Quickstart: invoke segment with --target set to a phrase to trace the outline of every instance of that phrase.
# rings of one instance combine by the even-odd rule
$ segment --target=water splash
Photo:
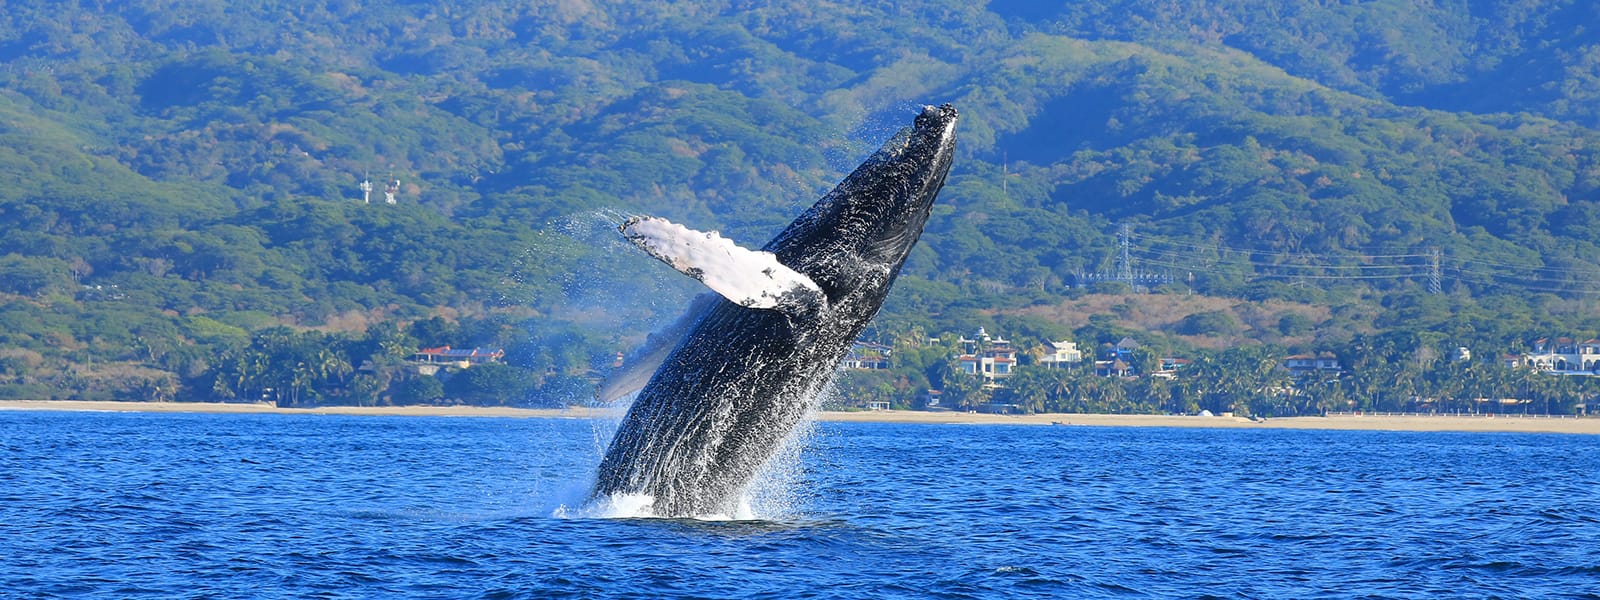
[[[617,227],[636,215],[613,209],[598,209],[552,220],[517,262],[518,284],[527,276],[553,280],[559,284],[564,301],[574,314],[609,315],[617,322],[642,322],[646,324],[676,316],[697,289],[694,285],[639,258],[639,252],[617,232]],[[510,297],[511,301],[532,302],[532,297]]]
[[[816,433],[815,413],[811,413],[786,439],[741,496],[735,509],[728,513],[716,513],[691,516],[691,520],[716,522],[733,521],[794,521],[802,519],[809,496],[805,488],[804,451],[810,447]],[[655,498],[647,494],[616,494],[594,499],[586,499],[586,492],[592,483],[589,477],[572,483],[549,514],[554,518],[597,519],[642,519],[659,518],[653,507]],[[595,444],[602,446],[616,427],[617,419],[594,419]]]
[[[752,518],[762,520],[791,521],[799,519],[802,515],[802,508],[808,503],[809,495],[804,485],[805,475],[803,456],[805,450],[811,448],[816,429],[815,412],[805,418],[782,444],[760,473],[756,477],[742,500],[742,504],[749,507]]]

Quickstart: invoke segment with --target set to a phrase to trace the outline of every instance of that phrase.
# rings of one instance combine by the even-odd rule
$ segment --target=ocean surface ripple
[[[803,451],[781,470],[787,490],[756,510],[765,520],[709,521],[571,517],[599,457],[604,422],[554,419],[92,413],[0,411],[0,597],[633,598],[1600,598],[1600,440],[1593,436],[1502,434],[822,423],[813,427]]]

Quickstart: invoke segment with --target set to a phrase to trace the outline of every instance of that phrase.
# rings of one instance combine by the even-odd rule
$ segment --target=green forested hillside
[[[1124,0],[1053,3],[1001,0],[990,3],[990,9],[1013,19],[1034,22],[1041,31],[1093,40],[1131,40],[1162,47],[1175,43],[1234,47],[1301,77],[1337,89],[1407,105],[1452,111],[1530,113],[1596,126],[1600,121],[1595,101],[1596,77],[1600,77],[1600,48],[1591,31],[1600,21],[1600,6],[1582,1],[1511,2],[1491,0],[1336,2],[1289,1],[1285,2]]]
[[[1332,349],[1378,366],[1469,345],[1490,356],[1536,336],[1600,334],[1600,114],[1600,44],[1587,35],[1600,20],[1591,4],[1571,1],[1175,2],[824,2],[785,7],[743,2],[633,3],[472,1],[462,3],[141,1],[9,2],[0,25],[0,395],[15,397],[275,398],[284,403],[453,401],[561,403],[581,399],[583,383],[698,290],[617,242],[610,228],[626,214],[651,213],[760,245],[926,103],[953,102],[963,111],[960,155],[933,220],[871,336],[881,340],[986,326],[1016,337],[1074,337],[1094,344],[1132,333],[1185,353],[1268,342],[1285,351]],[[1250,322],[1295,324],[1259,328],[1201,313],[1140,320],[1134,307],[1085,324],[1048,309],[1096,295],[1130,293],[1129,281],[1148,291],[1260,303]],[[506,347],[509,364],[468,377],[420,378],[401,361],[419,346]],[[375,183],[374,204],[361,203],[361,180]],[[380,201],[393,180],[398,204]],[[1126,264],[1117,236],[1129,232]]]

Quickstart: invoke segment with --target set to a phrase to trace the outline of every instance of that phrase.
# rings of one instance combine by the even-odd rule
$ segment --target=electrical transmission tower
[[[1124,223],[1121,227],[1119,233],[1120,254],[1117,279],[1121,281],[1132,283],[1133,279],[1133,275],[1130,255],[1131,239],[1131,225]]]
[[[1171,275],[1165,272],[1137,270],[1134,266],[1132,253],[1132,229],[1130,224],[1122,224],[1118,232],[1118,251],[1114,270],[1089,273],[1078,273],[1076,279],[1078,287],[1083,287],[1091,283],[1098,282],[1114,281],[1126,283],[1135,291],[1147,291],[1149,288],[1173,282]]]
[[[1429,293],[1437,295],[1442,293],[1441,250],[1435,246],[1431,251],[1430,259],[1429,278],[1428,289]]]

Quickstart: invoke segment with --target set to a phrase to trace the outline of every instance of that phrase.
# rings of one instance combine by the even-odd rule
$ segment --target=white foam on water
[[[615,494],[602,499],[586,502],[579,501],[570,505],[563,503],[551,511],[551,517],[563,519],[613,519],[650,518],[655,516],[653,511],[654,497],[647,494]]]
[[[594,517],[601,518],[646,518],[654,516],[653,506],[655,500],[653,496],[646,494],[617,494],[607,498],[602,502],[590,506]]]
[[[644,519],[659,518],[654,509],[655,498],[647,494],[616,494],[585,504],[581,504],[571,507],[563,504],[552,511],[550,516],[557,518],[599,519]],[[740,506],[732,513],[720,513],[687,517],[692,520],[716,522],[762,520],[746,501],[741,501]]]

